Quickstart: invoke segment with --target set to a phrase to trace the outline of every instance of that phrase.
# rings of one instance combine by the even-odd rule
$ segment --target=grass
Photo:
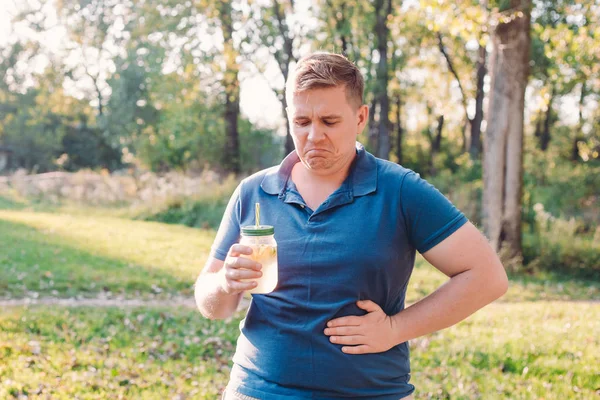
[[[91,296],[99,292],[121,293],[135,297],[160,292],[164,294],[175,293],[190,295],[192,285],[205,262],[214,232],[193,229],[179,226],[95,216],[88,217],[20,211],[0,211],[0,248],[4,249],[0,256],[0,268],[3,278],[0,284],[0,297],[27,297],[32,293],[42,296],[50,295],[65,297],[76,295]]]
[[[21,395],[69,399],[143,398],[152,399],[172,398],[177,394],[204,399],[214,399],[226,383],[229,369],[228,365],[237,331],[234,322],[211,322],[201,318],[198,313],[187,310],[145,309],[123,310],[115,308],[98,309],[90,308],[52,309],[37,306],[32,308],[14,308],[0,312],[0,398],[5,399]]]
[[[34,293],[40,296],[71,297],[76,295],[90,297],[102,292],[120,293],[128,298],[160,294],[191,294],[191,287],[206,259],[215,231],[152,222],[136,221],[96,215],[77,215],[44,213],[16,210],[0,210],[0,248],[5,249],[0,255],[0,270],[4,279],[0,283],[0,297],[27,297]],[[600,297],[600,283],[595,281],[571,280],[564,275],[545,273],[531,277],[516,277],[503,301],[572,300]],[[433,291],[445,281],[446,277],[419,258],[411,282],[407,298],[409,302],[413,302]]]
[[[0,313],[0,398],[49,394],[54,398],[117,398],[120,394],[126,398],[169,399],[178,394],[201,399],[215,399],[226,383],[240,316],[230,321],[211,322],[201,318],[195,311],[185,310],[91,308],[52,309],[36,306],[29,308],[11,308]],[[417,387],[417,398],[486,399],[554,399],[593,398],[600,385],[597,367],[600,363],[600,307],[588,303],[542,302],[533,303],[493,304],[456,326],[411,342],[412,381]]]
[[[11,196],[0,196],[0,210],[7,209],[21,209],[25,208],[26,204],[20,201],[19,201]]]
[[[541,301],[533,303],[492,304],[456,326],[414,341],[411,354],[414,381],[420,392],[418,398],[428,398],[537,399],[555,399],[594,398],[600,388],[600,378],[597,367],[600,363],[600,308],[597,304]]]
[[[231,320],[215,322],[203,319],[194,309],[149,307],[125,309],[117,308],[66,307],[37,305],[28,307],[10,307],[0,311],[0,398],[33,398],[80,399],[129,398],[149,399],[182,398],[215,399],[227,380],[241,313]],[[411,342],[412,381],[417,387],[416,398],[487,399],[536,399],[595,398],[600,390],[600,304],[589,300],[600,298],[600,283],[553,273],[542,273],[532,276],[513,276],[507,296],[454,327]],[[174,295],[191,296],[192,285],[207,256],[215,231],[151,222],[125,220],[96,213],[76,214],[47,213],[12,207],[0,211],[0,297],[93,297],[109,292],[132,298]],[[445,281],[446,277],[419,258],[408,289],[407,302],[413,302],[428,294]]]

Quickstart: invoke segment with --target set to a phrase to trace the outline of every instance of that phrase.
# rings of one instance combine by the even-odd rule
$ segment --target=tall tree
[[[449,71],[457,83],[461,97],[460,99],[464,114],[464,121],[462,133],[464,151],[469,151],[472,159],[479,159],[481,148],[481,128],[483,120],[484,83],[487,72],[487,52],[486,48],[488,41],[488,0],[479,0],[474,2],[444,3],[429,0],[425,3],[435,11],[433,28],[436,32],[438,49],[443,56]],[[466,45],[470,42],[477,42],[477,52],[468,51]],[[469,103],[474,104],[474,112],[472,117],[469,116]],[[439,22],[452,17],[451,21],[447,26]],[[469,72],[467,76],[460,71],[465,69]],[[468,140],[466,131],[470,127],[470,134]],[[471,84],[473,77],[475,85]],[[475,90],[469,90],[473,85]]]
[[[556,111],[553,106],[566,96],[578,97],[581,111],[586,108],[585,104],[588,103],[588,96],[596,97],[598,90],[591,89],[598,86],[600,74],[600,55],[597,50],[598,46],[597,22],[600,15],[600,7],[595,0],[538,0],[536,4],[535,14],[537,15],[533,28],[532,49],[533,75],[541,84],[540,95],[542,99],[541,111],[545,112],[543,128],[539,130],[538,135],[540,149],[546,150],[551,142],[553,125],[558,120]],[[585,118],[584,113],[580,111],[577,125],[573,126],[569,149],[563,149],[563,153],[569,153],[569,157],[573,160],[579,159],[578,152],[581,144],[585,144],[589,137],[589,122]]]
[[[225,91],[225,106],[224,117],[226,128],[226,136],[223,165],[228,172],[239,173],[241,169],[240,162],[240,149],[239,144],[238,121],[240,110],[240,92],[238,76],[239,70],[239,65],[237,61],[238,53],[234,47],[233,35],[234,31],[232,13],[232,5],[230,0],[220,2],[218,13],[221,23],[224,41],[225,70],[223,76],[223,84]]]
[[[388,93],[389,72],[388,65],[388,45],[389,33],[388,20],[392,13],[392,0],[376,0],[374,4],[376,17],[375,30],[377,37],[377,50],[379,58],[377,69],[377,78],[374,94],[375,100],[379,107],[379,114],[377,136],[377,156],[384,159],[389,159],[391,146],[390,139],[390,122],[389,118],[390,104]]]
[[[531,21],[531,0],[510,0],[508,9],[503,10],[496,16],[497,22],[492,39],[493,47],[491,59],[491,88],[488,115],[488,123],[484,145],[484,165],[483,218],[485,231],[493,246],[498,251],[506,247],[505,256],[511,259],[522,257],[521,232],[521,213],[523,154],[524,100],[529,72],[530,29]]]
[[[257,41],[260,45],[266,47],[275,60],[283,77],[283,81],[287,82],[292,62],[299,60],[296,54],[299,43],[296,36],[298,26],[290,26],[290,17],[294,12],[295,3],[294,0],[271,0],[263,5],[256,4],[257,9],[256,12],[257,27],[256,32],[258,34]],[[285,88],[271,86],[281,104],[283,113],[286,123],[286,138],[284,148],[286,154],[293,151],[294,147],[291,135],[289,118],[287,112],[287,100],[285,94]],[[264,63],[264,60],[259,60],[260,63]]]
[[[69,40],[66,44],[67,50],[73,58],[78,60],[77,64],[72,67],[72,75],[76,84],[92,102],[96,103],[98,121],[100,125],[105,125],[105,107],[110,95],[110,90],[106,82],[108,73],[109,65],[114,65],[112,60],[116,56],[126,41],[123,31],[135,18],[131,9],[134,4],[115,0],[59,0],[57,4],[57,11],[60,22],[67,30]],[[105,130],[105,126],[100,127]],[[91,87],[91,91],[87,88]]]
[[[482,149],[481,132],[481,128],[483,120],[484,83],[487,72],[487,51],[486,47],[487,43],[480,38],[478,46],[478,51],[476,65],[476,85],[475,108],[475,114],[470,123],[471,130],[470,137],[469,151],[472,159],[478,159]],[[484,10],[486,15],[488,15],[488,0],[480,0],[481,6]],[[485,28],[487,31],[487,18]]]
[[[363,72],[365,80],[364,101],[369,104],[369,116],[368,129],[366,135],[366,147],[376,155],[378,150],[377,140],[379,128],[375,117],[379,115],[379,106],[378,101],[379,97],[375,95],[374,89],[377,84],[375,77],[376,67],[373,61],[378,51],[373,45],[377,39],[376,34],[371,30],[365,31],[365,26],[375,26],[377,20],[373,5],[368,2],[353,0],[321,0],[318,4],[319,10],[317,14],[321,22],[321,32],[326,33],[321,37],[316,35],[313,47],[334,52],[342,52]],[[388,22],[390,27],[398,28],[404,23],[401,21]],[[387,68],[391,76],[394,72],[394,67]]]

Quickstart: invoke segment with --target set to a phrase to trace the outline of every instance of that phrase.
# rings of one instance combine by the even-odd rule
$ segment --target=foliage
[[[373,102],[379,84],[388,79],[390,151],[387,158],[417,171],[448,195],[477,225],[481,224],[481,163],[477,151],[465,156],[475,109],[481,53],[497,23],[515,15],[514,1],[482,0],[395,2],[386,21],[377,18],[375,5],[357,1],[322,0],[308,4],[289,1],[248,2],[244,1],[213,2],[137,1],[62,0],[39,9],[29,2],[15,2],[12,23],[15,28],[0,53],[0,143],[13,149],[12,167],[37,172],[56,170],[76,171],[82,168],[117,170],[125,166],[162,173],[173,170],[193,174],[207,170],[225,173],[232,158],[240,159],[242,175],[279,163],[286,140],[275,133],[284,131],[284,126],[264,128],[242,113],[233,125],[225,113],[235,111],[236,85],[261,77],[273,91],[284,109],[283,80],[296,59],[311,50],[345,51],[365,75],[365,102],[374,106],[370,126],[358,139],[368,146],[376,143],[381,107]],[[593,256],[577,258],[569,254],[592,254],[575,246],[581,240],[586,250],[598,225],[598,161],[600,157],[600,67],[598,51],[600,7],[591,0],[535,0],[532,12],[531,76],[526,107],[531,120],[526,132],[523,216],[527,262],[546,257],[539,264],[554,268],[568,260],[587,267],[596,262]],[[199,198],[178,193],[153,201],[138,217],[180,223],[192,226],[216,226],[227,195]],[[556,243],[538,226],[534,206],[539,203],[554,217],[564,222],[575,218],[573,235]],[[376,28],[385,25],[389,31],[386,44],[388,77],[377,76],[380,56]],[[41,39],[53,35],[57,26],[64,30],[64,37],[55,47]],[[437,121],[444,116],[439,145],[435,139]],[[231,154],[236,145],[228,138],[239,137],[239,154]],[[548,147],[544,153],[532,149],[547,140]],[[231,21],[223,14],[230,5]],[[42,204],[47,194],[36,193]]]
[[[179,224],[194,227],[218,229],[226,207],[231,196],[237,185],[237,181],[231,176],[224,185],[219,185],[201,196],[192,197],[174,198],[162,205],[160,210],[151,210],[145,213],[141,213],[137,218],[141,218],[148,221],[155,221],[173,224]]]
[[[598,187],[600,187],[600,163],[595,162],[583,163],[575,163],[561,159],[560,155],[547,153],[532,149],[525,155],[525,167],[524,182],[525,186],[524,203],[525,209],[530,209],[538,203],[542,204],[545,210],[555,217],[565,219],[575,218],[588,223],[587,232],[600,224],[600,209]],[[528,223],[534,223],[530,217],[524,220]]]

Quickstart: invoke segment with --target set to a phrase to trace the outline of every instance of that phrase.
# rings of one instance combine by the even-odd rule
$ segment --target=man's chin
[[[331,162],[321,157],[311,157],[305,161],[305,165],[312,171],[318,172],[319,171],[327,171],[331,166]]]

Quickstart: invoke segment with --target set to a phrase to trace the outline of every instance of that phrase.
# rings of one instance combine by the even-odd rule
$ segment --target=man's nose
[[[308,140],[313,141],[317,141],[321,139],[324,135],[323,134],[322,127],[317,123],[312,123],[309,128],[308,135]]]

